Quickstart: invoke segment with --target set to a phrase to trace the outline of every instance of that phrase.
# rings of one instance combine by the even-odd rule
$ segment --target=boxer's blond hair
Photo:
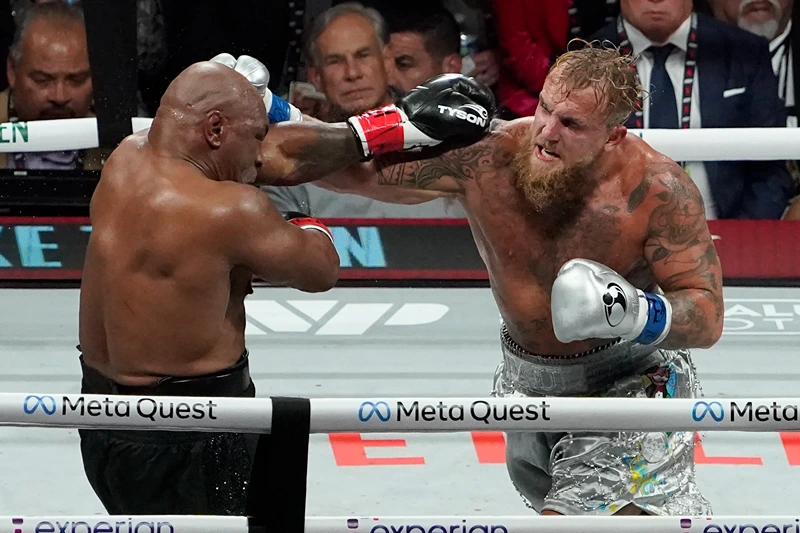
[[[566,98],[570,92],[593,87],[597,96],[598,105],[604,104],[607,115],[607,126],[612,127],[624,123],[637,108],[638,99],[643,90],[635,70],[635,57],[621,53],[620,49],[606,42],[601,45],[599,42],[589,43],[580,39],[573,39],[568,46],[568,50],[574,43],[583,44],[582,48],[567,51],[559,57],[551,68],[550,73],[555,76],[559,87]]]

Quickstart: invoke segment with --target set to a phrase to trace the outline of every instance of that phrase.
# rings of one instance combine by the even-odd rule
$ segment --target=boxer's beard
[[[535,137],[531,135],[514,155],[513,166],[515,174],[515,186],[523,195],[531,212],[540,216],[546,225],[545,232],[553,236],[568,226],[579,216],[598,182],[593,173],[598,155],[594,154],[568,167],[561,162],[550,164],[540,162],[533,156],[535,145]]]

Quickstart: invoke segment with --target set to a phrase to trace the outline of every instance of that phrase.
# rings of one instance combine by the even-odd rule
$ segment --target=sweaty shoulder
[[[651,159],[645,166],[643,174],[639,183],[631,192],[628,204],[629,212],[635,211],[640,205],[648,212],[659,212],[667,206],[676,213],[682,213],[700,216],[704,216],[704,204],[701,194],[693,181],[680,165],[665,157]]]
[[[254,232],[260,235],[265,236],[283,223],[283,217],[266,193],[256,187],[232,182],[224,182],[216,184],[220,186],[221,193],[215,208],[214,218],[223,226],[223,230],[235,239]]]
[[[262,216],[274,208],[270,203],[269,197],[262,191],[256,187],[232,182],[219,182],[215,184],[220,192],[215,205],[215,214],[222,217],[226,221],[237,222],[242,219],[255,216]]]

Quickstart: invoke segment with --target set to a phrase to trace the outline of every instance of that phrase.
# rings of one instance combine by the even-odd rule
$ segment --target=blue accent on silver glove
[[[289,103],[281,98],[273,94],[272,98],[271,107],[268,111],[268,118],[270,123],[278,123],[290,120],[291,112]]]
[[[662,335],[667,324],[667,310],[666,305],[662,297],[660,296],[644,292],[648,305],[648,320],[642,332],[634,341],[641,344],[650,344],[656,341]]]

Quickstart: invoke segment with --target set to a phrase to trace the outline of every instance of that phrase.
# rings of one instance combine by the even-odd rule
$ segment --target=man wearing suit
[[[642,106],[642,112],[631,117],[626,125],[632,128],[700,128],[786,127],[786,110],[778,94],[778,82],[772,68],[768,42],[763,38],[705,15],[693,12],[692,0],[620,0],[621,17],[598,31],[591,39],[607,40],[637,56],[637,71],[643,86],[651,92]],[[796,189],[783,161],[765,161],[729,162],[691,162],[685,166],[703,195],[708,219],[779,219]]]

